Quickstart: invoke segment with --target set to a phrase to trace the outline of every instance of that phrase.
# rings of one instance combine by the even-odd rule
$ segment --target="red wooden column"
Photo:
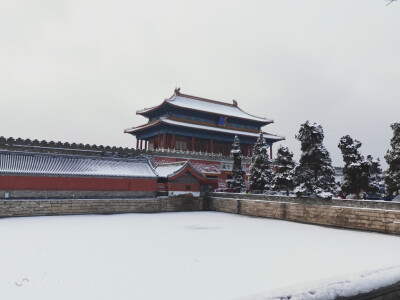
[[[164,132],[163,135],[163,144],[162,142],[163,146],[164,150],[166,147],[166,132]]]
[[[161,136],[162,135],[158,134],[158,139],[157,143],[158,141],[157,146],[158,148],[162,148],[160,147],[161,141]]]
[[[272,149],[272,145],[271,143],[270,150],[270,159],[272,159],[272,153],[273,155]]]
[[[176,137],[174,133],[172,136],[171,145],[171,149],[175,149],[176,142],[175,141]]]
[[[194,145],[195,143],[194,136],[192,136],[192,151],[194,151]]]
[[[210,141],[210,152],[213,153],[214,153],[214,142],[212,138]]]
[[[148,150],[149,141],[145,141],[145,150]]]
[[[140,140],[140,149],[142,149],[142,147],[143,143],[142,145],[143,140]]]
[[[250,154],[251,158],[253,154],[253,148],[254,147],[250,146]]]
[[[137,149],[139,149],[139,139],[137,139],[136,148]]]

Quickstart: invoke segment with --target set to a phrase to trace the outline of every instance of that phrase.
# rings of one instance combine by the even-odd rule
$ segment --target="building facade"
[[[232,104],[180,93],[180,88],[176,88],[172,96],[164,101],[159,105],[137,111],[137,114],[149,119],[147,123],[136,127],[125,129],[125,132],[136,137],[136,147],[138,151],[150,152],[154,154],[154,162],[159,163],[171,163],[189,159],[193,166],[210,179],[214,179],[219,183],[215,185],[219,188],[227,188],[226,180],[230,178],[233,163],[230,154],[235,135],[239,136],[243,158],[243,168],[247,174],[254,145],[263,126],[273,123],[272,119],[258,117],[245,112],[238,105],[234,99]],[[266,132],[262,132],[270,149],[270,155],[272,159],[272,145],[285,138]]]
[[[186,194],[199,196],[201,191],[207,190],[214,182],[208,179],[187,160],[176,163],[169,163],[155,162],[152,153],[141,153],[135,149],[64,143],[17,139],[0,137],[0,199],[69,199],[146,198],[153,198],[164,195],[172,196]]]
[[[173,96],[163,101],[160,105],[136,112],[149,119],[147,123],[137,127],[126,129],[125,132],[136,137],[137,141],[136,149],[80,144],[18,139],[0,137],[0,198],[139,198],[154,197],[161,194],[175,195],[186,193],[197,195],[206,189],[228,188],[227,181],[232,176],[233,158],[229,155],[235,135],[239,136],[241,142],[243,170],[248,174],[252,150],[262,127],[273,122],[272,120],[253,116],[240,109],[236,101],[231,104],[183,94],[177,88]],[[271,149],[274,143],[285,138],[265,132],[264,136]]]

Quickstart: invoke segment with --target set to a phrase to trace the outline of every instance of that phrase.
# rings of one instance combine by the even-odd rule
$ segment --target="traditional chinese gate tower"
[[[149,119],[148,123],[137,127],[125,129],[125,132],[136,136],[137,142],[136,149],[154,153],[154,161],[170,162],[174,160],[165,158],[161,153],[167,149],[175,153],[175,161],[184,159],[188,160],[187,154],[192,153],[190,160],[194,166],[203,160],[203,165],[209,161],[205,158],[201,159],[198,155],[199,153],[219,156],[219,171],[200,170],[204,174],[210,177],[225,180],[229,174],[229,167],[223,175],[224,164],[229,163],[230,152],[235,135],[239,136],[243,155],[250,157],[255,143],[263,126],[273,123],[273,120],[250,115],[238,107],[237,101],[233,100],[232,104],[217,101],[184,94],[177,87],[173,96],[163,101],[160,105],[137,111],[137,113]],[[272,144],[285,138],[264,132],[264,137],[270,146],[272,158]],[[180,158],[178,153],[186,153],[185,157]]]

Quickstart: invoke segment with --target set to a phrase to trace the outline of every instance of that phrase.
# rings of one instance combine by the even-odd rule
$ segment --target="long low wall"
[[[269,218],[306,223],[339,227],[394,234],[400,234],[400,203],[392,203],[351,200],[332,200],[279,197],[260,195],[232,194],[221,193],[210,193],[210,209],[215,211]]]
[[[0,217],[33,216],[64,215],[91,214],[105,214],[128,213],[148,213],[165,212],[188,211],[200,211],[204,209],[204,202],[202,198],[179,196],[177,197],[145,199],[106,199],[102,200],[96,199],[69,199],[59,200],[55,199],[41,200],[6,200],[0,201]]]
[[[59,190],[0,190],[0,199],[57,199],[110,199],[117,198],[115,199],[124,198],[132,199],[137,198],[137,199],[144,198],[155,198],[158,192],[152,191],[99,191]]]
[[[85,199],[12,199],[0,201],[0,217],[59,215],[84,214],[105,214],[139,212],[150,213],[172,211],[193,211],[212,210],[222,212],[277,219],[306,223],[380,232],[400,235],[400,203],[393,203],[381,201],[335,200],[311,199],[239,194],[211,193],[208,198],[183,196],[151,198],[128,198],[124,197],[107,200],[104,194],[103,198]]]

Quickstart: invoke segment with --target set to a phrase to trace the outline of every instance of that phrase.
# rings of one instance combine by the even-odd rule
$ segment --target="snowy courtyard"
[[[183,213],[100,215],[12,218],[0,220],[1,249],[0,289],[2,299],[230,299],[317,280],[400,265],[400,238],[396,236],[300,224],[283,221],[242,216],[213,212],[189,212]]]

